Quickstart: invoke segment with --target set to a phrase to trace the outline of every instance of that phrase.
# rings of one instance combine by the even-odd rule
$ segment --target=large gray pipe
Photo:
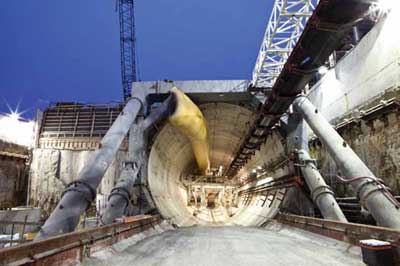
[[[289,115],[287,129],[287,139],[288,153],[296,153],[298,159],[298,163],[307,185],[311,192],[311,196],[314,202],[318,207],[323,217],[326,219],[334,220],[343,222],[347,222],[346,218],[339,206],[330,187],[326,183],[309,154],[308,137],[308,130],[303,118],[298,114],[294,113]]]
[[[341,137],[325,118],[321,115],[316,107],[304,96],[300,96],[292,103],[295,110],[300,113],[326,148],[340,170],[360,199],[361,204],[369,210],[379,225],[393,228],[400,229],[400,213],[399,204],[385,188],[357,155]]]
[[[96,190],[110,164],[114,158],[123,140],[127,134],[131,126],[142,107],[146,95],[144,91],[140,90],[136,90],[131,98],[106,134],[100,142],[100,147],[93,152],[84,167],[78,175],[77,179],[70,183],[65,190],[60,201],[40,230],[35,240],[55,235],[74,231],[79,221],[80,217],[89,206],[96,196]]]
[[[108,199],[107,206],[101,218],[101,224],[110,224],[114,222],[116,218],[121,217],[126,214],[127,209],[130,207],[130,201],[132,197],[133,193],[134,185],[137,178],[138,172],[138,168],[130,163],[124,166],[124,168],[121,173],[120,178],[116,186],[112,190],[110,195]]]
[[[101,218],[101,224],[109,224],[113,223],[115,219],[127,214],[126,212],[130,206],[132,198],[134,194],[134,186],[141,169],[143,170],[143,165],[145,148],[144,143],[143,127],[142,120],[140,120],[133,124],[130,130],[129,137],[129,143],[127,160],[116,186],[112,190],[108,199],[107,205]]]
[[[130,201],[134,194],[134,186],[139,174],[144,175],[146,170],[146,160],[145,156],[146,142],[145,140],[147,132],[153,124],[163,119],[166,119],[173,111],[175,107],[175,99],[170,95],[165,101],[144,120],[137,121],[131,128],[129,136],[129,141],[128,160],[115,187],[112,190],[108,200],[106,208],[101,218],[101,224],[109,224],[113,223],[115,219],[121,217],[126,214],[126,211],[130,205]],[[151,198],[146,200],[151,201]]]

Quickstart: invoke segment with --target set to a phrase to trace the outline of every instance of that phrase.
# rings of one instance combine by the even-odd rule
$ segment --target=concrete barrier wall
[[[358,45],[343,58],[338,63],[335,68],[331,70],[310,90],[309,97],[312,102],[319,108],[322,113],[328,120],[332,121],[340,117],[364,103],[381,94],[387,89],[400,85],[400,35],[395,33],[398,29],[400,22],[400,8],[395,8],[387,17],[383,19],[362,39]]]
[[[71,150],[47,149],[41,149],[39,148],[34,150],[32,160],[30,172],[31,177],[30,190],[30,205],[34,206],[38,206],[42,208],[45,216],[48,215],[58,202],[65,187],[69,183],[77,177],[79,172],[84,166],[93,150],[81,150],[77,151]],[[125,159],[126,155],[126,151],[119,151],[115,159],[108,169],[98,189],[98,193],[109,194],[119,176],[122,169],[122,163]]]
[[[393,98],[400,99],[400,35],[396,33],[400,24],[400,8],[395,8],[388,16],[380,21],[360,42],[355,48],[351,51],[310,90],[309,98],[332,124],[343,122],[345,117],[360,117],[361,119],[340,129],[339,132],[357,154],[378,177],[382,178],[395,194],[400,194],[400,157],[399,152],[400,143],[399,122],[400,118],[397,109],[378,111],[364,119],[360,110],[368,110],[377,106],[382,102],[386,102]],[[316,141],[312,146],[313,157],[318,160],[319,166],[328,184],[332,186],[337,196],[355,196],[353,192],[335,179],[338,170],[335,164],[328,154],[324,146]]]

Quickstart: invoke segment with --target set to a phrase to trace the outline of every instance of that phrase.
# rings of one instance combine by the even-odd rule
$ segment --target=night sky
[[[115,0],[2,0],[0,6],[0,113],[8,112],[7,103],[13,110],[19,104],[24,117],[33,118],[37,108],[43,108],[51,102],[62,101],[76,101],[90,103],[106,103],[112,101],[122,101],[122,92],[120,66],[119,27]],[[135,4],[136,29],[139,76],[140,80],[250,79],[266,25],[268,21],[273,0],[137,0]]]

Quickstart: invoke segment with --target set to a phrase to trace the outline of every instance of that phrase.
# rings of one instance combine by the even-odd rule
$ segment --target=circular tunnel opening
[[[249,225],[255,225],[262,223],[277,210],[279,204],[274,204],[273,199],[269,203],[265,204],[269,195],[256,195],[238,196],[237,191],[238,187],[237,178],[228,179],[224,174],[232,161],[240,145],[247,134],[249,126],[255,118],[255,113],[247,108],[237,105],[225,103],[209,103],[200,105],[199,107],[207,121],[208,134],[210,150],[211,175],[203,176],[199,175],[190,142],[174,127],[168,123],[164,125],[155,138],[150,153],[148,167],[148,185],[156,205],[161,215],[166,219],[179,226],[204,225],[228,225],[232,224]],[[254,156],[256,161],[262,155]]]

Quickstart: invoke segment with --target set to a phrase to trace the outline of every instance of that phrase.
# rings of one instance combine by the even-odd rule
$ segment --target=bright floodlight
[[[20,119],[20,115],[16,112],[13,112],[9,114],[8,117],[14,121],[18,121]]]

